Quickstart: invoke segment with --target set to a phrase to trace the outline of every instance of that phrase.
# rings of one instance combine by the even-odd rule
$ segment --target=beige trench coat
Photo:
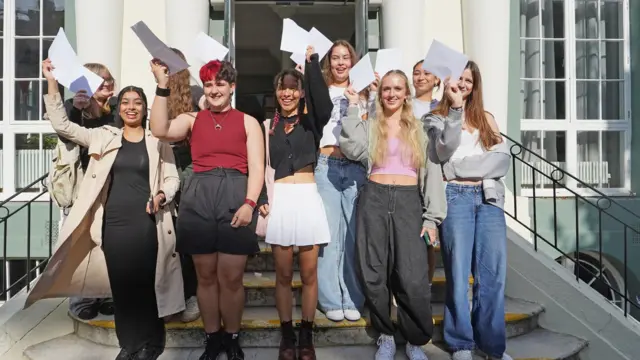
[[[48,298],[76,296],[90,298],[111,297],[110,288],[104,256],[101,247],[104,206],[110,179],[109,174],[122,142],[122,130],[108,126],[92,129],[85,128],[71,122],[67,117],[60,94],[44,95],[47,114],[55,131],[60,135],[76,143],[89,149],[90,161],[79,190],[77,199],[63,225],[55,251],[40,278],[30,292],[25,303],[25,308],[42,299]],[[163,317],[180,312],[185,308],[180,260],[175,251],[175,232],[172,219],[171,203],[179,187],[179,179],[172,150],[169,144],[161,142],[146,131],[146,144],[149,157],[149,181],[153,194],[163,190],[166,197],[166,205],[156,215],[158,246],[155,286],[159,316]]]

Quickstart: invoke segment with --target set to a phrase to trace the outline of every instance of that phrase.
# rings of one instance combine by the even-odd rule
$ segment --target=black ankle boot
[[[293,327],[292,321],[288,321],[286,322],[281,322],[281,339],[280,343],[278,360],[296,360],[296,342],[297,342],[295,333]]]
[[[227,333],[226,336],[226,340],[225,345],[227,357],[228,360],[244,360],[244,353],[239,344],[239,333]]]
[[[298,360],[316,360],[315,349],[313,343],[313,322],[302,320],[299,332]]]
[[[227,334],[222,330],[212,333],[206,334],[205,347],[205,351],[198,360],[217,360],[218,356],[224,351],[225,338]]]

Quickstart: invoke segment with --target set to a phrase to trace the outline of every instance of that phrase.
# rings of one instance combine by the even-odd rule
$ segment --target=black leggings
[[[371,321],[374,328],[384,335],[394,335],[395,327],[391,319],[392,294],[396,298],[398,319],[397,327],[404,338],[411,344],[420,346],[429,342],[432,336],[433,328],[428,272],[427,244],[420,236],[422,225],[422,204],[418,186],[384,185],[368,181],[361,190],[358,201],[356,217],[356,262],[366,301],[371,313]]]
[[[152,217],[144,212],[130,215],[137,217],[136,226],[112,226],[105,224],[103,234],[103,248],[115,309],[115,318],[116,332],[120,347],[132,353],[136,352],[146,346],[162,348],[164,344],[165,327],[163,319],[159,318],[155,290],[155,278],[158,247],[156,226]]]

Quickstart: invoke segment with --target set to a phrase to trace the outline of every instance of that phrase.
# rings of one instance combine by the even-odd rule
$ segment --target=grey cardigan
[[[423,116],[423,124],[431,142],[435,144],[434,148],[429,155],[432,161],[442,164],[443,174],[446,180],[461,179],[482,181],[484,199],[489,203],[502,208],[504,207],[505,187],[501,178],[507,175],[510,165],[510,153],[505,139],[499,144],[479,155],[474,155],[459,159],[448,161],[460,144],[462,120],[462,112],[451,109],[447,118],[430,113]]]
[[[419,184],[421,191],[421,200],[423,208],[423,227],[428,228],[436,228],[445,219],[447,208],[442,170],[440,166],[433,162],[427,159],[426,167],[419,170]],[[370,134],[369,129],[371,121],[362,121],[358,112],[358,108],[350,105],[347,116],[342,119],[342,128],[339,139],[341,151],[349,160],[361,162],[367,169],[367,174],[370,174],[372,166],[369,154],[369,138]],[[428,150],[426,147],[425,154]]]

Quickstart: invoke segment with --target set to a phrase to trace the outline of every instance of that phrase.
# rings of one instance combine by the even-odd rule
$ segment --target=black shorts
[[[206,172],[193,173],[185,182],[181,196],[180,208],[178,213],[176,251],[180,253],[193,255],[202,254],[211,254],[217,252],[236,255],[251,255],[259,252],[258,238],[255,232],[256,228],[258,213],[254,211],[251,223],[246,226],[237,228],[231,227],[231,221],[238,208],[242,206],[246,197],[248,177],[237,170],[217,168]]]

